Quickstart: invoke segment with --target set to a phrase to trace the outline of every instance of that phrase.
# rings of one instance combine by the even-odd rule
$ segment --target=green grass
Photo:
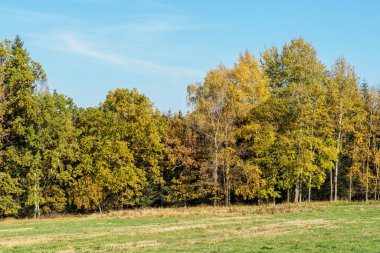
[[[149,209],[141,211],[134,211],[114,212],[104,215],[70,216],[51,219],[29,220],[20,220],[8,219],[0,222],[0,252],[108,252],[112,251],[127,252],[380,252],[380,202],[366,203],[334,203],[320,203],[297,205],[282,205],[263,207],[236,206],[227,208],[198,207],[194,208]]]

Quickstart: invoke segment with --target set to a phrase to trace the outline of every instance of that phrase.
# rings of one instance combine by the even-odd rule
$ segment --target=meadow
[[[118,211],[100,214],[64,216],[53,218],[29,219],[6,219],[0,222],[0,252],[186,252],[380,252],[380,202],[360,203],[350,203],[340,202],[336,203],[320,202],[307,204],[285,204],[262,206],[199,207],[146,209]]]

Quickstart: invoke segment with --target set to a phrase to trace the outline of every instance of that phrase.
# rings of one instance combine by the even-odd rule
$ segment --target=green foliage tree
[[[38,129],[36,138],[39,143],[38,147],[40,156],[39,168],[42,174],[40,184],[42,188],[42,197],[43,199],[42,208],[45,213],[58,212],[65,210],[67,203],[66,193],[70,185],[74,180],[72,174],[73,168],[77,163],[80,152],[77,138],[79,134],[78,130],[74,127],[74,120],[76,119],[78,110],[72,100],[55,91],[51,94],[48,90],[41,90],[36,96],[38,107]]]
[[[127,142],[134,159],[134,164],[137,168],[142,170],[148,183],[146,187],[160,188],[164,184],[163,179],[163,167],[159,165],[164,155],[164,147],[163,137],[165,134],[166,126],[162,124],[161,116],[159,110],[154,110],[153,105],[146,96],[137,92],[137,90],[119,89],[109,93],[102,107],[104,111],[114,114],[114,123],[117,122],[115,130],[112,134],[116,135],[121,140]]]
[[[140,194],[139,192],[145,183],[145,177],[143,171],[134,165],[134,158],[127,142],[118,138],[119,127],[118,122],[114,114],[97,108],[90,108],[80,113],[78,127],[81,131],[80,142],[80,148],[81,152],[78,165],[74,169],[75,180],[70,190],[70,200],[78,209],[89,210],[97,209],[101,212],[103,208],[119,208],[129,204],[133,205]]]
[[[12,178],[9,174],[10,173],[0,172],[0,218],[4,217],[5,216],[16,215],[21,207],[17,200],[22,191],[17,179]]]
[[[78,127],[81,131],[80,142],[81,155],[79,164],[74,170],[77,177],[70,191],[71,201],[77,208],[87,210],[107,208],[123,208],[123,206],[133,206],[140,203],[143,190],[150,184],[162,184],[162,173],[159,164],[163,151],[158,114],[154,112],[151,104],[146,96],[139,94],[136,90],[118,89],[109,93],[103,105],[99,108],[90,108],[80,113]],[[89,189],[96,189],[95,192]]]

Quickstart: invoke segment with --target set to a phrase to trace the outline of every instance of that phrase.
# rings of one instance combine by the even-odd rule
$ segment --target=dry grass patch
[[[162,245],[162,243],[160,243],[155,240],[146,240],[142,241],[133,242],[125,243],[114,243],[105,245],[105,249],[106,248],[110,250],[128,250],[144,248],[151,247],[156,247]]]
[[[238,230],[225,229],[221,230],[222,229],[215,230],[209,229],[208,231],[214,235],[209,236],[206,238],[189,239],[183,240],[182,244],[183,243],[193,244],[201,242],[209,242],[215,243],[233,238],[243,238],[260,237],[273,236],[288,233],[295,232],[300,229],[304,229],[308,227],[313,228],[317,227],[324,226],[331,224],[331,222],[326,220],[320,219],[303,220],[299,219],[301,220],[296,220],[280,222],[273,223],[261,225],[251,226],[247,226]],[[247,225],[247,223],[242,223],[243,225]]]
[[[0,248],[7,248],[16,246],[20,246],[37,244],[46,243],[54,240],[54,237],[47,236],[43,235],[39,235],[37,236],[24,236],[10,237],[2,238],[0,241]]]
[[[99,213],[87,216],[87,218],[129,218],[163,218],[186,217],[214,217],[237,216],[257,215],[274,214],[300,211],[305,210],[310,210],[331,205],[330,203],[324,202],[317,202],[313,203],[297,204],[292,203],[288,204],[267,205],[257,206],[227,206],[229,207],[221,206],[216,207],[208,206],[186,207],[154,208],[149,208],[117,211],[113,211],[106,213],[99,214]]]
[[[73,249],[67,249],[65,250],[60,250],[56,252],[58,253],[73,253],[77,252]]]
[[[5,232],[13,232],[11,233],[23,232],[31,230],[35,229],[34,228],[28,227],[24,228],[18,228],[10,229],[12,228],[8,229],[0,229],[0,233]]]

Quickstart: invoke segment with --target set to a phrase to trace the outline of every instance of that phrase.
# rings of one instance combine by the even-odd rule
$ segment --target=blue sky
[[[148,96],[160,110],[186,111],[186,88],[188,84],[201,81],[208,70],[222,63],[231,67],[241,52],[247,49],[257,56],[267,47],[274,46],[280,47],[294,38],[302,37],[311,42],[318,52],[320,60],[330,67],[339,56],[344,55],[355,68],[358,74],[372,85],[380,84],[379,58],[380,44],[380,1],[318,1],[296,0],[261,1],[183,0],[179,1],[127,0],[39,0],[26,0],[0,1],[0,38],[14,38],[17,34],[21,36],[33,59],[41,63],[47,72],[49,87],[72,97],[79,106],[96,106],[105,99],[107,92],[118,88],[135,88]]]

